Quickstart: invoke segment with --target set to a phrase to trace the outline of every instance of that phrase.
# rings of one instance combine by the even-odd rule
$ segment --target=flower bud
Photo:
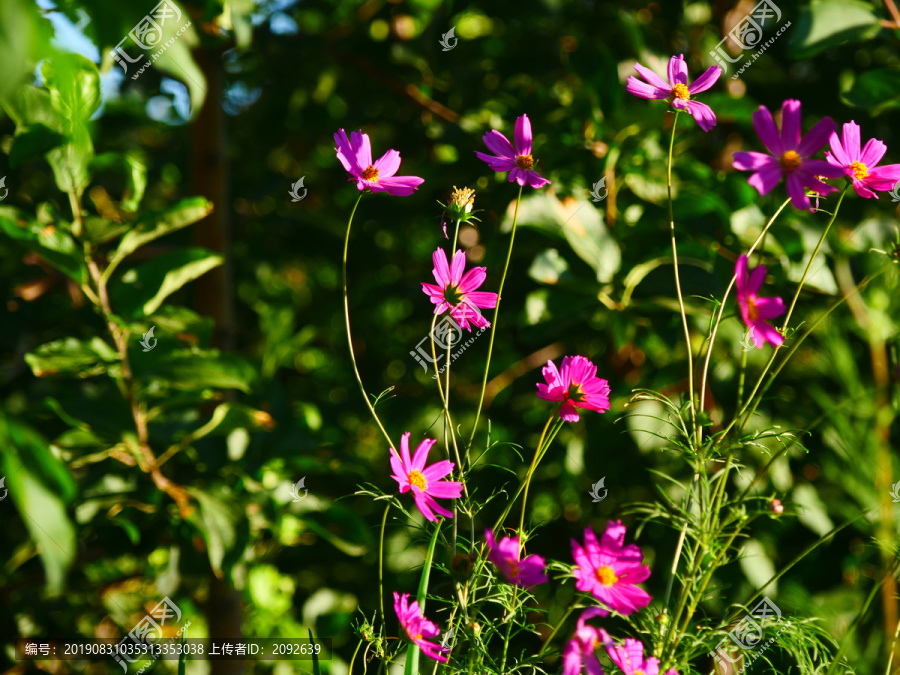
[[[775,515],[779,515],[783,513],[784,507],[780,500],[774,497],[770,503],[770,506],[772,511]]]

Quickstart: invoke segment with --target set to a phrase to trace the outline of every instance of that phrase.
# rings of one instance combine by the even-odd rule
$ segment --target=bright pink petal
[[[344,129],[340,129],[334,135],[337,157],[343,166],[345,170],[356,176],[360,175],[363,169],[358,166],[355,154],[348,139]]]
[[[641,81],[637,78],[633,76],[629,76],[626,81],[626,91],[635,96],[646,99],[666,99],[672,91],[668,88],[663,89]]]
[[[475,153],[477,157],[488,164],[491,169],[497,172],[504,172],[511,171],[517,168],[514,158],[502,157],[497,157],[476,151]]]
[[[516,120],[514,137],[517,154],[524,155],[530,155],[532,152],[532,131],[530,121],[526,113]]]
[[[785,306],[781,297],[771,297],[769,298],[756,298],[755,303],[759,318],[765,320],[772,319],[785,313]]]
[[[836,166],[848,167],[854,160],[850,159],[848,154],[837,133],[833,132],[829,138],[829,144],[831,151],[831,155],[826,155],[827,162],[828,161]],[[849,125],[845,124],[844,129]]]
[[[765,153],[755,152],[734,152],[733,167],[738,170],[747,171],[757,171],[764,168],[778,168],[780,172],[780,166],[777,159],[771,155]]]
[[[798,209],[805,210],[810,208],[810,202],[808,197],[806,196],[802,177],[796,171],[788,174],[786,186],[787,192],[791,199],[792,205]]]
[[[861,146],[860,131],[860,127],[853,121],[843,124],[843,146],[847,156],[848,161],[845,163],[848,165],[860,160],[860,150]]]
[[[746,289],[746,294],[755,295],[759,291],[764,283],[766,274],[766,266],[760,265],[751,270],[749,274]]]
[[[393,196],[409,196],[424,182],[423,178],[411,176],[405,176],[399,177],[398,176],[383,178],[380,177],[376,184],[370,185],[371,192],[379,192],[384,191]]]
[[[400,153],[393,149],[388,151],[374,163],[374,167],[379,170],[379,180],[394,176],[399,168],[401,163]]]
[[[735,268],[735,273],[737,293],[740,295],[747,293],[748,263],[748,256],[742,254],[737,260]]]
[[[444,499],[449,499],[458,498],[462,495],[463,489],[462,483],[455,481],[441,481],[429,484],[428,494],[434,497]]]
[[[783,102],[782,109],[782,114],[781,137],[784,150],[797,150],[801,140],[801,102],[794,99],[788,99]],[[810,155],[819,149],[817,148],[813,152],[807,153]],[[808,156],[804,153],[800,152],[801,156]],[[824,141],[827,140],[827,134]]]
[[[768,109],[764,106],[760,106],[758,110],[752,115],[754,128],[761,141],[772,155],[779,157],[784,153],[784,147],[779,133],[772,116]]]
[[[474,292],[468,292],[466,296],[469,303],[480,309],[488,309],[495,308],[497,303],[498,294],[490,292],[484,292],[476,291]]]
[[[757,348],[761,348],[766,341],[775,346],[779,346],[783,344],[784,340],[783,336],[769,324],[763,321],[758,321],[753,323],[754,333],[754,340]]]
[[[451,284],[451,276],[446,254],[442,248],[438,248],[433,254],[433,275],[439,287],[445,288]]]
[[[823,148],[828,142],[829,137],[834,133],[836,126],[834,122],[831,118],[826,117],[821,120],[810,130],[799,144],[797,151],[801,157],[809,157],[813,155]]]
[[[351,133],[351,147],[357,163],[363,170],[372,165],[372,161],[371,146],[369,136],[360,131]]]
[[[429,453],[432,446],[436,443],[436,439],[424,439],[419,445],[412,459],[411,465],[413,470],[421,472],[425,465]]]
[[[441,460],[423,469],[419,469],[427,480],[429,484],[429,492],[430,490],[430,485],[439,480],[453,471],[454,466],[453,462],[446,460]]]
[[[688,70],[683,55],[673,56],[669,60],[667,71],[669,82],[673,87],[677,84],[687,85],[687,80]]]
[[[528,185],[534,189],[538,189],[546,185],[551,184],[551,181],[541,176],[536,172],[532,170],[527,170],[525,179]]]
[[[870,139],[862,150],[859,157],[859,161],[864,164],[871,171],[881,160],[884,156],[887,150],[886,146],[882,141],[875,139]]]
[[[463,273],[466,260],[464,252],[460,249],[454,253],[450,265],[450,283],[454,286],[459,286],[463,277]],[[483,268],[474,268],[477,269],[485,269]]]
[[[748,184],[755,188],[762,195],[768,194],[780,181],[783,174],[781,168],[776,163],[775,165],[757,172],[752,175],[748,180]]]
[[[670,93],[672,89],[672,85],[664,80],[652,70],[638,63],[635,63],[635,69],[649,84],[659,89],[664,90],[668,93]]]
[[[490,151],[499,157],[512,159],[515,160],[517,154],[515,149],[508,139],[500,132],[496,130],[492,130],[483,136],[483,141]]]
[[[411,432],[405,432],[401,437],[401,454],[404,473],[408,473],[411,469],[411,463],[409,451],[409,439],[411,435]]]
[[[686,101],[686,110],[693,116],[702,130],[708,132],[716,126],[717,120],[715,115],[711,108],[707,104],[697,101]],[[718,72],[718,67],[715,67]]]
[[[721,68],[717,65],[709,67],[704,73],[691,84],[688,88],[689,93],[693,95],[707,90],[715,84],[723,72]]]

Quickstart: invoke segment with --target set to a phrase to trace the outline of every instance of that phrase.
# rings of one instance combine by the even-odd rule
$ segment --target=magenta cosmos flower
[[[633,544],[624,547],[626,527],[619,521],[609,521],[599,543],[591,527],[585,528],[583,548],[575,540],[571,540],[573,556],[577,565],[574,571],[577,591],[590,591],[595,598],[611,609],[623,615],[627,615],[650,603],[651,596],[635,585],[646,580],[650,575],[650,567],[641,565],[642,553],[639,547]]]
[[[826,152],[826,160],[834,166],[840,167],[851,180],[855,190],[861,198],[878,198],[874,191],[890,191],[900,178],[900,164],[877,166],[887,149],[882,141],[870,138],[861,151],[860,128],[854,121],[843,125],[843,139],[839,138],[836,132],[832,133],[830,140],[831,153]]]
[[[621,646],[610,642],[606,644],[607,651],[611,659],[622,671],[626,675],[659,675],[659,660],[654,657],[644,658],[644,645],[637,639],[627,638]],[[674,669],[670,669],[664,675],[678,675]]]
[[[392,476],[399,484],[401,494],[411,490],[417,507],[429,521],[436,522],[435,512],[441,516],[453,517],[452,513],[439,505],[434,498],[450,499],[459,497],[462,493],[462,484],[458,482],[439,480],[453,471],[454,464],[447,460],[440,461],[428,467],[424,467],[429,453],[436,440],[427,438],[421,442],[411,461],[409,451],[410,432],[405,432],[401,438],[401,456],[391,447],[391,465],[394,472]]]
[[[394,598],[394,608],[402,627],[411,641],[419,647],[424,655],[443,664],[447,662],[447,657],[441,655],[441,645],[427,641],[423,638],[433,638],[440,635],[440,631],[436,625],[425,618],[417,601],[409,602],[409,594],[405,593],[402,596],[395,591],[393,594]]]
[[[542,370],[546,383],[537,383],[537,395],[544,400],[562,402],[560,417],[565,421],[576,422],[580,419],[576,408],[582,408],[602,413],[610,408],[609,396],[610,390],[607,380],[596,377],[597,369],[591,361],[582,356],[565,356],[558,371],[555,364],[550,360]]]
[[[488,560],[494,564],[504,575],[510,583],[522,587],[528,587],[547,583],[548,578],[544,572],[546,565],[544,558],[538,555],[529,555],[520,560],[519,555],[520,550],[518,537],[504,537],[498,545],[491,530],[485,530],[485,538],[489,549]]]
[[[445,251],[439,247],[433,254],[433,275],[438,285],[422,282],[423,291],[431,298],[431,302],[437,305],[433,314],[440,315],[449,309],[452,318],[462,327],[472,332],[471,326],[482,328],[490,327],[490,323],[483,317],[479,310],[496,307],[498,295],[496,293],[475,291],[484,283],[486,276],[486,267],[476,267],[463,274],[465,263],[465,253],[461,250],[456,251],[449,265]]]
[[[765,298],[756,296],[765,281],[766,271],[765,266],[758,266],[748,273],[748,259],[747,255],[741,255],[737,261],[735,270],[737,293],[737,300],[744,323],[751,329],[749,334],[753,339],[756,347],[761,349],[766,341],[775,346],[780,346],[785,338],[765,320],[780,316],[785,313],[784,303],[780,297]]]
[[[634,76],[629,76],[626,81],[626,91],[641,98],[648,99],[663,99],[670,98],[673,108],[684,111],[693,116],[702,130],[709,132],[716,124],[716,117],[709,105],[691,100],[691,96],[709,89],[720,77],[722,70],[717,66],[711,66],[688,87],[688,70],[682,55],[670,57],[668,65],[668,82],[648,68],[636,62],[635,69],[647,82],[643,82]]]
[[[527,115],[524,114],[517,119],[515,126],[515,147],[500,131],[492,130],[484,135],[483,140],[487,148],[495,155],[490,155],[475,151],[477,157],[488,164],[491,169],[497,172],[509,172],[509,182],[516,181],[521,187],[527,183],[531,188],[540,188],[551,183],[532,169],[535,162],[532,156],[532,134],[530,122]]]
[[[835,127],[834,121],[826,117],[820,121],[801,139],[801,102],[790,99],[784,101],[782,107],[782,125],[780,133],[771,114],[765,106],[761,106],[753,115],[754,128],[770,154],[758,152],[735,152],[733,165],[735,169],[754,172],[747,182],[763,195],[768,194],[782,179],[786,179],[787,192],[795,209],[810,209],[810,201],[805,192],[805,188],[823,196],[838,189],[823,182],[819,178],[838,178],[844,174],[843,170],[823,160],[811,159],[827,142]]]
[[[399,152],[392,149],[387,152],[373,164],[370,140],[368,135],[361,132],[352,132],[349,141],[343,128],[334,134],[337,157],[343,166],[352,176],[350,180],[356,179],[358,190],[362,191],[367,189],[373,192],[385,192],[394,196],[409,196],[424,182],[423,178],[412,176],[395,176],[400,166],[401,161]]]
[[[610,613],[600,607],[593,607],[585,610],[578,619],[576,630],[571,640],[568,641],[563,651],[563,675],[579,675],[583,668],[587,675],[605,675],[596,654],[597,649],[602,645],[609,646],[612,642],[610,636],[604,629],[591,626],[586,624],[586,620],[598,616],[606,616]]]

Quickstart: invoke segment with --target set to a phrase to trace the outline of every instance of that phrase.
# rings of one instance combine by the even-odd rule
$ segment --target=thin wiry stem
[[[344,314],[348,346],[355,377],[365,402],[374,420],[391,448],[397,447],[391,440],[372,404],[362,382],[353,348],[349,314],[347,261],[350,235],[353,218],[364,193],[361,192],[354,206],[348,221],[343,251],[342,266]]]
[[[510,264],[516,231],[518,212],[524,185],[520,186],[515,207],[514,217],[506,260],[498,289],[498,295],[491,327],[491,333],[479,401],[475,419],[469,439],[466,445],[467,454],[473,443],[483,405],[488,378],[500,306],[504,285]]]

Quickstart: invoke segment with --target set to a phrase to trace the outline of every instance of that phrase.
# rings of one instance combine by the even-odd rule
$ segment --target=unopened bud
[[[780,500],[774,497],[770,503],[770,506],[772,511],[775,515],[779,515],[783,513],[784,507]]]

